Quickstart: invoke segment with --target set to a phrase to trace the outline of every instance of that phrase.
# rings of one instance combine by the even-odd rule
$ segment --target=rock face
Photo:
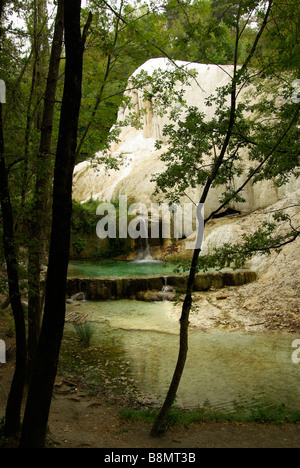
[[[121,161],[119,170],[111,170],[107,171],[103,165],[94,166],[88,161],[78,164],[75,168],[73,194],[74,199],[81,202],[92,198],[101,201],[110,201],[117,198],[119,194],[123,194],[141,203],[149,203],[156,200],[153,194],[156,185],[151,180],[152,175],[163,171],[165,166],[159,156],[168,149],[166,145],[159,150],[155,148],[155,141],[163,138],[163,127],[170,122],[166,114],[162,117],[156,114],[152,108],[150,103],[143,100],[143,92],[136,90],[127,91],[137,113],[143,114],[143,128],[138,130],[129,126],[123,128],[119,143],[112,145],[108,154],[116,157]],[[225,66],[221,68],[215,65],[197,64],[191,64],[184,62],[176,62],[179,66],[183,66],[189,71],[196,70],[197,74],[196,79],[191,78],[189,86],[182,86],[185,91],[185,98],[188,105],[197,106],[210,120],[213,116],[215,111],[214,105],[208,108],[205,104],[205,99],[216,92],[216,89],[229,83],[232,66]],[[279,189],[275,188],[271,182],[267,181],[247,186],[244,193],[245,203],[232,202],[231,207],[243,213],[247,213],[270,205],[285,197],[287,193],[294,190],[295,181]],[[137,70],[134,75],[145,69],[149,74],[158,69],[165,70],[174,66],[166,59],[160,58],[150,60]],[[223,191],[223,187],[218,187],[210,192],[205,208],[205,214],[208,215],[219,206],[219,198]],[[200,199],[201,187],[189,191],[188,195],[195,201]],[[118,117],[119,121],[124,120],[130,112],[128,108],[120,108]],[[243,178],[238,178],[233,182],[238,186],[243,182]],[[247,154],[245,154],[245,164],[247,164]],[[181,201],[190,201],[187,197]],[[147,110],[144,116],[142,110]]]
[[[67,293],[72,298],[84,295],[87,300],[108,300],[128,298],[136,298],[142,300],[169,300],[175,297],[170,294],[171,290],[183,291],[187,283],[188,275],[174,275],[170,276],[163,276],[123,278],[106,278],[87,279],[69,278],[67,284]],[[243,271],[225,272],[199,273],[196,277],[194,291],[207,291],[212,288],[219,289],[228,286],[239,286],[253,282],[256,278],[256,274],[252,271],[242,270]],[[147,292],[149,295],[141,295],[140,292]],[[166,291],[166,283],[168,286],[168,291]]]

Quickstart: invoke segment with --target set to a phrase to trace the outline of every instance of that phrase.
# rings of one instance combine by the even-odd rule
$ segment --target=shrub
[[[74,322],[73,324],[77,334],[82,344],[89,345],[92,337],[95,331],[92,326],[91,323],[86,321],[87,322],[79,323]]]

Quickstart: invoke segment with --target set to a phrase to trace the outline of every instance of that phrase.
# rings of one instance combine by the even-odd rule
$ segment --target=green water
[[[111,277],[123,277],[166,274],[172,274],[175,268],[174,265],[163,263],[165,262],[153,261],[137,262],[106,260],[102,260],[100,261],[73,261],[69,263],[68,273],[68,277],[90,278]]]
[[[269,404],[286,404],[291,410],[300,410],[300,365],[292,362],[292,342],[300,336],[267,333],[257,333],[231,332],[218,329],[206,332],[190,330],[188,359],[178,393],[177,405],[190,408],[204,405],[208,400],[210,405],[229,410],[234,409],[234,401],[242,402],[251,405],[255,399],[261,398]],[[145,395],[160,401],[164,398],[172,377],[177,358],[179,339],[179,325],[172,313],[173,303],[166,302],[158,303],[148,303],[126,300],[109,302],[85,302],[76,309],[82,313],[89,313],[94,331],[91,344],[96,354],[101,354],[105,349],[106,358],[113,360],[117,353],[128,363],[130,375],[137,383],[139,390]],[[74,310],[74,306],[68,305],[69,311]],[[66,327],[71,332],[71,324]]]

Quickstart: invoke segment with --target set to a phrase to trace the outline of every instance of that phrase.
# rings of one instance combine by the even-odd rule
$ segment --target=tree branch
[[[240,193],[251,180],[261,169],[266,162],[272,157],[273,153],[278,147],[281,143],[292,127],[297,119],[300,109],[300,104],[298,107],[291,121],[279,140],[277,142],[270,151],[263,161],[257,166],[255,170],[253,170],[244,183],[234,192],[230,198],[221,205],[218,209],[211,213],[209,217],[205,219],[205,224],[216,214],[220,211],[231,202],[233,198]]]
[[[93,16],[91,12],[89,12],[89,15],[86,23],[83,30],[82,39],[83,45],[85,45],[88,34],[89,29],[93,19]]]

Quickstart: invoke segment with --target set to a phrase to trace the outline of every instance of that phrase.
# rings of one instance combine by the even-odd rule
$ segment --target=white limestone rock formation
[[[95,166],[90,160],[76,165],[74,173],[73,199],[83,202],[91,198],[101,201],[110,201],[117,198],[119,194],[126,194],[130,198],[142,203],[149,203],[156,200],[153,196],[155,185],[151,180],[152,175],[163,171],[165,165],[160,159],[160,155],[167,149],[164,145],[159,151],[155,147],[155,141],[162,138],[162,131],[165,124],[169,123],[167,114],[162,117],[154,112],[149,103],[143,100],[143,93],[138,90],[131,90],[126,93],[131,98],[137,112],[146,108],[147,112],[143,117],[143,128],[138,130],[129,126],[122,129],[119,142],[111,146],[109,153],[120,160],[120,170],[106,170],[103,164]],[[232,66],[222,66],[190,63],[184,62],[176,62],[179,66],[183,66],[188,70],[196,70],[197,74],[195,80],[191,77],[189,86],[184,86],[187,104],[196,106],[207,115],[207,119],[211,119],[216,111],[214,106],[209,107],[205,106],[205,98],[215,93],[217,88],[229,83]],[[279,189],[275,188],[270,180],[253,185],[249,184],[245,189],[244,196],[246,203],[232,203],[231,207],[243,213],[247,213],[257,209],[266,207],[284,198],[287,193],[294,189],[295,181]],[[165,70],[175,66],[166,59],[161,58],[149,60],[133,74],[137,75],[143,69],[150,74],[157,69]],[[217,208],[219,204],[219,198],[223,191],[222,187],[218,187],[210,192],[205,208],[206,215]],[[196,203],[199,199],[201,192],[201,186],[197,189],[190,190],[188,194]],[[119,110],[118,120],[122,121],[129,115],[129,108]],[[243,177],[235,180],[236,187],[243,181]],[[247,154],[245,154],[245,164],[247,164]]]

